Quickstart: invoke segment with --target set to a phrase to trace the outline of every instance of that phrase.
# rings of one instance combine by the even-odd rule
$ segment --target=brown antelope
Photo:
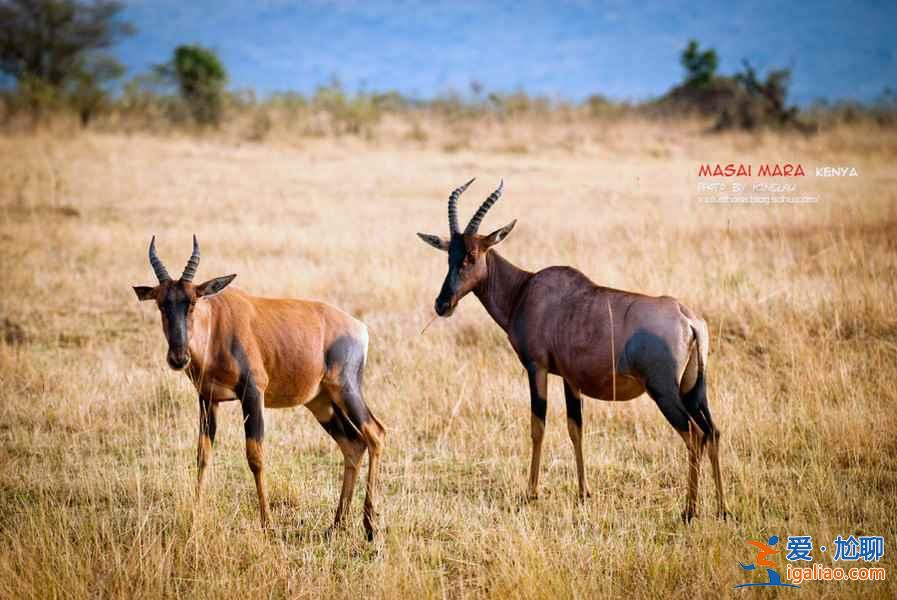
[[[370,455],[363,524],[369,540],[373,537],[376,518],[378,467],[386,430],[363,402],[362,381],[369,337],[364,324],[338,309],[322,302],[254,297],[233,287],[225,289],[237,275],[218,277],[197,285],[192,282],[201,255],[194,235],[193,252],[179,280],[172,280],[157,254],[153,238],[149,247],[149,259],[159,283],[155,286],[137,286],[133,289],[140,300],[154,300],[161,313],[163,332],[168,343],[167,362],[173,370],[186,370],[199,395],[199,434],[197,450],[197,500],[201,496],[217,428],[217,406],[222,401],[239,400],[242,406],[248,466],[254,476],[263,528],[270,522],[263,463],[263,408],[283,408],[305,405],[341,449],[344,459],[343,482],[333,528],[338,526],[350,505],[358,473],[366,449]]]
[[[458,227],[457,200],[473,179],[451,193],[448,203],[450,238],[418,233],[423,242],[448,253],[448,272],[434,306],[438,316],[449,317],[462,297],[473,291],[493,319],[504,330],[528,375],[531,400],[532,455],[528,491],[530,499],[538,496],[539,472],[547,406],[547,374],[560,375],[564,381],[568,431],[574,447],[580,498],[590,497],[583,460],[581,395],[604,400],[631,400],[646,391],[684,440],[688,455],[688,495],[683,517],[688,522],[695,514],[699,467],[705,444],[709,446],[720,517],[726,514],[718,457],[720,435],[712,420],[706,398],[705,375],[708,351],[708,330],[705,322],[687,307],[672,297],[654,297],[598,286],[578,270],[568,267],[550,267],[534,273],[516,267],[492,249],[510,233],[517,220],[485,236],[477,234],[482,219],[501,195],[503,183],[482,204],[462,233]]]

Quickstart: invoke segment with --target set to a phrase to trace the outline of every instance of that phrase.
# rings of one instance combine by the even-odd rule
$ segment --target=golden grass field
[[[892,570],[897,531],[897,175],[897,139],[890,133],[855,126],[810,137],[703,133],[700,124],[631,122],[517,127],[492,122],[457,145],[441,128],[419,138],[270,140],[260,145],[218,136],[41,133],[0,136],[0,517],[0,597],[351,597],[400,598],[771,597],[757,590],[732,590],[751,578],[736,565],[754,558],[748,539],[806,534],[818,544],[851,534],[885,535],[884,567]],[[522,504],[529,462],[529,400],[525,375],[503,334],[473,296],[421,334],[446,271],[445,256],[423,245],[414,234],[447,232],[445,200],[452,188],[473,176],[480,178],[460,202],[465,220],[503,175],[506,193],[482,225],[487,232],[517,217],[518,225],[498,251],[529,270],[557,264],[574,265],[602,285],[677,297],[706,317],[711,331],[708,397],[722,436],[722,467],[732,520],[716,520],[708,462],[702,471],[698,518],[685,528],[679,518],[685,495],[685,446],[647,396],[623,404],[588,401],[584,407],[587,472],[594,497],[580,505],[560,383],[552,377],[540,500]],[[385,530],[374,545],[363,540],[359,485],[347,530],[327,539],[342,471],[339,449],[305,409],[266,412],[267,471],[274,535],[260,533],[255,492],[245,461],[239,406],[224,404],[206,498],[193,503],[198,406],[188,378],[167,368],[158,310],[135,299],[130,286],[154,282],[145,252],[151,235],[173,273],[188,259],[192,232],[203,246],[198,281],[236,271],[236,285],[254,294],[326,300],[367,322],[371,335],[366,400],[389,430],[383,465],[381,513]],[[819,204],[798,206],[718,206],[697,202],[697,166],[702,162],[802,162],[809,172],[799,191],[820,195]],[[882,582],[811,582],[781,595],[894,597],[897,572]],[[856,166],[860,177],[821,179],[811,173],[815,165]]]

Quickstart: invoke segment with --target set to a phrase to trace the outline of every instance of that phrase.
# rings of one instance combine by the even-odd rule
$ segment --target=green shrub
[[[203,125],[219,125],[221,116],[223,89],[227,79],[226,70],[213,50],[194,45],[180,45],[175,50],[174,57],[170,67],[178,83],[180,94],[187,104],[195,121]]]
[[[692,87],[705,87],[714,79],[716,70],[718,66],[718,58],[715,50],[711,49],[700,52],[697,40],[690,40],[687,46],[680,55],[680,61],[686,71],[685,85]]]

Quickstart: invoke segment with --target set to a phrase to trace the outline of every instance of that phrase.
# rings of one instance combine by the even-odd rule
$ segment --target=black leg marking
[[[360,432],[363,424],[371,420],[371,414],[363,399],[362,393],[365,350],[362,344],[356,339],[350,336],[339,336],[328,349],[325,356],[325,363],[328,369],[339,373],[339,380],[340,386],[338,402],[345,410],[345,415]]]
[[[649,382],[647,383],[646,388],[649,395],[655,402],[658,407],[671,425],[680,433],[687,433],[689,430],[689,416],[679,396],[678,390],[673,379],[671,385],[658,387]]]
[[[244,421],[244,429],[246,438],[261,442],[264,438],[264,423],[261,397],[256,390],[249,394],[244,395],[242,402],[242,406]]]
[[[217,406],[201,395],[199,397],[199,428],[200,435],[204,435],[208,437],[210,442],[214,443],[217,430]]]
[[[706,398],[706,384],[702,368],[698,373],[695,385],[689,391],[682,396],[682,401],[685,408],[689,415],[701,429],[704,434],[705,441],[715,435],[715,428],[713,424]]]
[[[264,435],[263,405],[264,407],[263,390],[259,389],[254,379],[249,361],[244,349],[235,336],[230,350],[240,367],[240,375],[234,391],[241,402],[244,420],[244,428],[246,440],[246,452],[247,462],[256,484],[262,526],[267,527],[269,520],[268,504],[264,474],[264,455],[262,443]]]
[[[570,385],[565,379],[564,382],[564,386],[566,406],[567,418],[571,420],[580,427],[582,426],[582,401],[581,397]]]
[[[582,412],[582,397],[578,390],[564,379],[564,386],[567,416],[568,433],[573,444],[575,456],[580,499],[584,499],[591,496],[590,490],[586,480],[583,449],[582,443],[583,439],[582,427],[583,423]]]
[[[528,370],[529,381],[531,401],[531,411],[534,417],[545,423],[547,414],[547,374],[535,368]]]
[[[358,431],[348,420],[339,407],[328,398],[324,397],[319,397],[307,405],[321,425],[334,440],[342,451],[344,468],[341,492],[331,530],[337,529],[341,524],[351,504],[357,478],[367,446]]]
[[[666,418],[682,437],[687,450],[687,493],[686,506],[682,513],[682,519],[687,524],[697,513],[696,505],[697,497],[697,485],[699,476],[700,460],[703,449],[703,435],[698,426],[691,421],[682,401],[679,395],[678,386],[674,378],[666,384],[653,384],[649,381],[646,386],[648,392]]]
[[[240,368],[240,373],[235,392],[242,406],[246,439],[252,439],[259,442],[263,440],[264,434],[263,411],[263,402],[261,393],[254,379],[248,357],[239,341],[234,337],[231,349],[232,353]]]
[[[645,383],[647,392],[673,427],[681,433],[689,431],[689,416],[679,391],[676,369],[676,361],[666,341],[653,333],[644,330],[634,333],[624,347],[622,362],[634,369]]]
[[[207,469],[211,461],[213,446],[217,430],[217,405],[201,395],[199,395],[199,427],[197,447],[197,480],[196,495],[197,499],[201,496]]]
[[[342,424],[344,428],[353,427],[367,446],[369,457],[369,468],[364,509],[364,526],[368,540],[372,540],[376,531],[377,513],[379,463],[386,431],[372,414],[364,401],[362,389],[365,349],[363,342],[350,336],[342,336],[333,342],[326,352],[325,360],[328,370],[333,374],[338,376],[338,382],[330,385],[328,390],[338,411],[344,413],[345,420]]]
[[[695,384],[683,397],[683,402],[687,410],[704,434],[701,438],[701,447],[699,451],[703,450],[703,444],[707,445],[717,498],[717,516],[723,519],[727,518],[727,511],[719,461],[719,452],[720,432],[712,418],[707,400],[706,381],[703,366],[700,366]]]
[[[320,423],[327,433],[336,440],[347,440],[360,439],[357,431],[353,425],[348,422],[346,418],[338,407],[333,404],[333,416],[325,422]]]
[[[666,341],[653,333],[642,330],[633,334],[624,349],[625,358],[634,367],[645,383],[646,390],[668,421],[677,431],[683,439],[687,450],[687,494],[686,505],[682,515],[683,520],[687,523],[696,515],[697,487],[699,476],[700,458],[704,448],[701,428],[692,418],[680,392],[676,369],[676,361]]]

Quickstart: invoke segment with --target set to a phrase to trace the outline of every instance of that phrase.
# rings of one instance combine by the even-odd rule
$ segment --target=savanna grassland
[[[758,578],[737,567],[755,557],[746,540],[811,534],[817,545],[848,534],[885,535],[884,567],[891,570],[897,537],[897,172],[897,138],[870,127],[841,127],[810,137],[769,133],[708,135],[699,123],[632,122],[486,123],[368,139],[320,137],[246,142],[226,136],[48,132],[0,136],[0,597],[495,597],[546,598],[768,595],[732,586]],[[561,385],[552,377],[540,500],[523,504],[529,458],[529,402],[526,378],[503,333],[471,295],[450,320],[437,320],[421,335],[446,269],[445,257],[418,241],[415,231],[445,234],[448,191],[472,176],[480,178],[460,201],[465,220],[503,175],[506,193],[482,225],[488,232],[517,217],[518,225],[498,252],[527,269],[570,263],[603,285],[677,297],[703,314],[711,328],[710,403],[723,434],[721,460],[732,520],[716,520],[708,463],[702,471],[698,518],[685,528],[679,518],[685,495],[685,447],[647,396],[625,403],[587,402],[584,408],[587,473],[594,497],[579,504]],[[237,272],[236,285],[258,295],[313,298],[336,304],[366,322],[371,334],[366,400],[389,430],[383,464],[382,535],[373,545],[363,539],[359,485],[347,530],[327,538],[342,471],[339,449],[305,409],[266,412],[267,472],[274,524],[272,536],[260,533],[254,487],[245,462],[239,405],[224,404],[206,498],[193,506],[198,401],[186,376],[168,370],[158,310],[135,299],[131,286],[154,281],[145,253],[152,233],[170,270],[180,272],[195,232],[203,249],[197,280]],[[697,168],[701,162],[802,163],[809,174],[797,182],[801,192],[820,196],[817,205],[712,206],[697,201]],[[894,597],[896,572],[883,582],[810,582],[780,595]],[[816,165],[852,165],[859,177],[815,178]]]

